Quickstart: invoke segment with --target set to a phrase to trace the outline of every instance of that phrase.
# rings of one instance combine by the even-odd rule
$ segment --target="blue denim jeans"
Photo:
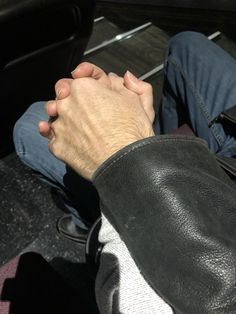
[[[236,62],[224,51],[201,34],[190,32],[185,32],[177,35],[170,40],[165,63],[165,79],[163,92],[161,121],[163,133],[171,133],[183,123],[185,118],[191,125],[196,135],[206,140],[212,152],[226,156],[232,156],[236,154],[236,143],[234,138],[227,134],[220,123],[216,123],[209,127],[209,123],[222,111],[236,104]],[[56,188],[63,194],[66,207],[71,213],[75,223],[82,228],[87,228],[86,220],[82,218],[78,211],[82,209],[89,211],[93,210],[92,206],[97,206],[98,198],[91,184],[84,180],[61,161],[55,158],[48,150],[48,141],[38,133],[38,121],[49,119],[44,111],[45,102],[37,102],[30,106],[21,118],[17,122],[14,129],[14,140],[16,152],[22,161],[41,175],[43,179]],[[81,196],[90,189],[91,191],[90,204],[81,201]],[[158,128],[157,123],[154,128]]]
[[[92,184],[81,177],[63,162],[53,156],[48,149],[48,140],[40,135],[38,131],[38,123],[42,120],[47,121],[48,117],[44,111],[45,103],[44,101],[42,102],[37,102],[31,105],[15,125],[13,134],[15,147],[16,152],[22,162],[34,170],[42,180],[58,190],[62,197],[66,208],[72,215],[75,224],[84,229],[88,228],[90,224],[89,221],[95,220],[92,217],[97,215],[98,207],[98,196],[96,191]]]
[[[214,153],[227,157],[231,157],[236,155],[236,143],[235,138],[228,133],[221,123],[215,123],[209,128],[209,123],[223,111],[236,105],[236,61],[222,49],[214,43],[210,41],[202,34],[193,32],[183,32],[175,36],[170,40],[165,63],[165,75],[161,113],[161,119],[162,133],[166,134],[171,133],[182,124],[187,122],[192,128],[194,132],[197,136],[206,140],[210,150]]]

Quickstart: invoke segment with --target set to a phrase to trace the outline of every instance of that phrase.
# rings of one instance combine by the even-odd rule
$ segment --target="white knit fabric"
[[[120,239],[119,235],[106,218],[107,217],[102,216],[102,225],[99,236],[99,241],[104,244],[104,246],[101,257],[100,266],[96,280],[96,296],[99,309],[101,314],[151,314],[172,314],[173,312],[170,306],[159,296],[153,290],[144,279],[130,255],[125,243]]]

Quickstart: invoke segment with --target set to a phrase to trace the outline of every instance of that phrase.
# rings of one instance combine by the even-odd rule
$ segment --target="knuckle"
[[[55,90],[61,89],[60,88],[64,83],[64,79],[62,79],[58,80],[55,84]]]
[[[78,94],[78,95],[89,89],[95,80],[89,77],[82,77],[84,78],[74,79],[71,85],[71,92],[74,92]]]
[[[47,110],[47,109],[53,101],[54,100],[50,100],[46,102],[44,106],[45,110]]]

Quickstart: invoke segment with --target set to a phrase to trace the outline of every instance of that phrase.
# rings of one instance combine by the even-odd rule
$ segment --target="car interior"
[[[81,62],[85,61],[93,63],[104,69],[106,73],[113,72],[123,76],[127,69],[141,79],[152,84],[154,95],[154,104],[156,115],[159,111],[162,93],[165,52],[170,38],[181,31],[196,31],[202,33],[236,58],[236,3],[231,0],[207,1],[163,0],[33,0],[0,0],[0,38],[1,42],[0,57],[0,83],[1,87],[0,100],[0,257],[0,313],[23,314],[72,313],[93,314],[98,313],[94,291],[94,283],[98,264],[97,249],[97,235],[99,231],[99,221],[96,216],[90,217],[93,227],[86,245],[81,245],[62,237],[56,230],[56,221],[65,211],[60,198],[55,191],[37,177],[33,171],[19,160],[15,153],[12,134],[14,125],[17,120],[33,102],[55,99],[54,85],[60,78],[71,77],[71,72]],[[82,180],[78,190],[81,195],[81,208],[93,195],[87,184]],[[94,206],[99,202],[94,198]]]

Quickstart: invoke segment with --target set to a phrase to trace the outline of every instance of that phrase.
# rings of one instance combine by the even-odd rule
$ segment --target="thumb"
[[[152,123],[153,123],[155,115],[154,109],[153,106],[153,96],[152,85],[139,79],[131,73],[132,72],[127,71],[124,76],[124,86],[131,91],[139,95],[141,102],[142,105],[147,115],[151,122]]]

